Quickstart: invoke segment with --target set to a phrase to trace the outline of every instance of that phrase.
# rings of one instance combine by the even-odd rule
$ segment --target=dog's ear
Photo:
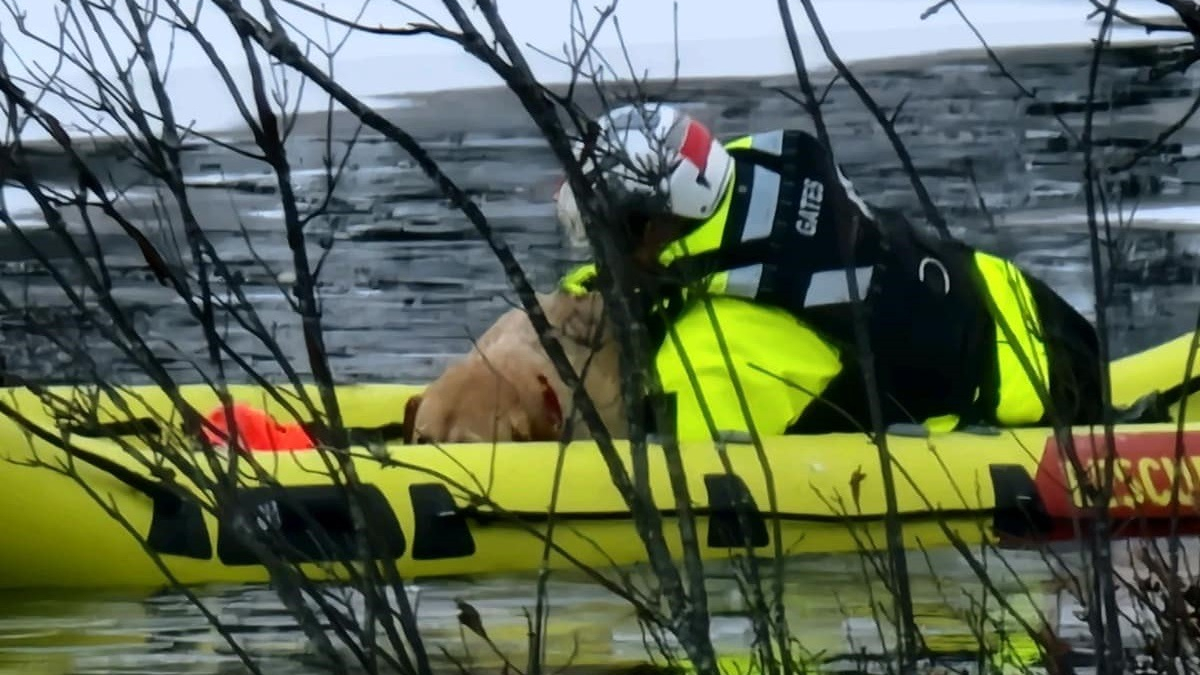
[[[402,424],[402,430],[403,442],[406,444],[414,444],[414,439],[416,415],[423,398],[422,395],[414,395],[407,400],[405,407]]]

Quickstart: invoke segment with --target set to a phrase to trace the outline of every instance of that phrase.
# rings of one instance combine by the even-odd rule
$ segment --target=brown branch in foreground
[[[436,33],[440,31],[448,32],[430,16],[411,7],[407,7],[425,20],[422,29],[414,30],[411,24],[404,27],[369,26],[358,21],[344,18],[324,9],[320,8],[299,0],[281,0],[285,4],[290,5],[309,13],[333,24],[359,32],[377,35],[393,36],[411,35],[423,32]]]
[[[1089,536],[1089,548],[1096,567],[1092,575],[1092,601],[1088,606],[1088,622],[1100,656],[1100,673],[1123,673],[1124,656],[1113,575],[1115,571],[1111,548],[1107,539],[1110,520],[1108,505],[1112,491],[1116,444],[1114,436],[1111,385],[1108,368],[1099,369],[1106,453],[1104,481],[1094,506],[1096,512],[1094,530]],[[1107,311],[1096,212],[1097,173],[1095,166],[1093,139],[1094,104],[1100,59],[1111,28],[1113,14],[1106,13],[1095,41],[1088,73],[1088,92],[1081,143],[1084,155],[1084,182],[1094,290],[1096,295],[1095,307],[1097,331],[1099,335],[1099,359],[1101,364],[1109,363]],[[1108,7],[1114,7],[1117,0],[1111,0]]]
[[[550,333],[551,329],[526,276],[508,246],[490,227],[482,211],[433,161],[413,137],[385,119],[371,108],[360,101],[313,65],[286,34],[263,26],[234,0],[214,0],[220,9],[226,13],[238,32],[258,44],[274,58],[311,79],[366,124],[398,144],[411,155],[421,168],[456,207],[462,210],[497,256],[536,328]],[[544,346],[560,370],[559,376],[574,390],[579,384],[557,340],[551,339]],[[586,400],[577,402],[586,420],[603,430],[603,423],[595,409]]]
[[[295,287],[310,366],[317,384],[328,424],[318,417],[315,431],[319,443],[340,451],[348,449],[349,439],[345,429],[324,342],[320,311],[291,179],[291,166],[284,147],[287,135],[267,100],[265,82],[250,40],[243,34],[241,41],[252,78],[252,93],[262,128],[258,140],[275,175],[283,209],[286,240],[292,253],[297,278]],[[349,497],[353,537],[366,558],[363,562],[367,587],[362,589],[370,637],[378,619],[394,645],[399,648],[403,641],[396,632],[391,612],[381,613],[380,608],[386,601],[379,591],[388,588],[370,552],[380,550],[380,542],[367,521],[367,509],[359,489],[360,481],[353,461],[342,452],[337,452],[335,461],[346,478],[345,487]],[[421,642],[412,640],[411,614],[406,612],[400,623],[409,633],[411,646],[417,661],[417,672],[429,672],[427,656]],[[277,18],[269,3],[263,3],[268,17],[276,30],[280,30]],[[404,598],[404,588],[392,578],[398,600]],[[378,655],[373,647],[367,655],[370,660]],[[411,664],[406,663],[406,670],[412,671]],[[368,668],[375,670],[373,661]],[[401,648],[399,654],[407,656]]]
[[[895,602],[897,644],[902,671],[907,670],[909,664],[915,657],[917,636],[896,492],[896,487],[883,419],[882,408],[862,296],[853,267],[853,244],[860,226],[855,208],[850,203],[844,187],[839,182],[835,193],[834,206],[837,222],[841,228],[840,246],[851,297],[851,307],[855,338],[875,444],[877,448],[886,504],[885,525],[893,598]],[[826,153],[827,175],[838,176],[838,169],[826,126],[803,57],[787,0],[778,0],[779,11],[782,18],[795,69],[821,144]],[[841,63],[824,34],[810,0],[802,0],[807,15],[820,36],[828,58],[835,64]],[[902,158],[908,157],[906,149],[884,118],[880,118]],[[856,91],[863,88],[843,65],[837,70]],[[922,185],[910,161],[906,166],[915,187]],[[936,211],[921,187],[922,198],[936,216]],[[943,221],[941,229],[945,237],[950,237]],[[870,100],[864,90],[861,95],[865,104]],[[875,106],[873,111],[883,116]]]
[[[1163,23],[1137,17],[1103,4],[1100,0],[1089,0],[1095,10],[1088,15],[1089,19],[1099,14],[1107,14],[1132,26],[1144,28],[1147,34],[1163,31],[1174,32],[1187,32],[1187,27],[1177,24]]]
[[[1190,33],[1199,46],[1200,44],[1200,7],[1194,2],[1185,2],[1182,0],[1156,0],[1161,4],[1171,7],[1178,15],[1183,25],[1183,29]],[[1091,0],[1096,3],[1099,0]]]
[[[1119,164],[1108,167],[1107,172],[1111,174],[1122,173],[1132,168],[1141,160],[1162,149],[1167,141],[1190,121],[1200,109],[1200,93],[1199,91],[1186,111],[1176,120],[1165,128],[1151,141],[1145,146],[1137,150],[1127,159]]]
[[[885,114],[869,93],[836,52],[810,0],[800,0],[826,56],[839,74],[859,97],[863,104],[877,121],[892,145],[909,179],[927,220],[945,241],[953,239],[949,231],[947,223],[934,203],[923,182],[910,154]],[[790,32],[794,32],[794,24],[787,22],[784,27]],[[785,7],[785,0],[780,0],[781,9]]]
[[[938,12],[941,8],[948,4],[952,7],[978,40],[990,61],[996,66],[1002,76],[1012,84],[1022,96],[1034,101],[1038,100],[1035,92],[1026,87],[1008,68],[962,9],[957,0],[943,0],[922,13],[920,19],[924,20]],[[1076,143],[1078,143],[1078,136],[1074,130],[1058,112],[1051,110],[1052,115],[1066,134]]]
[[[666,438],[663,447],[670,487],[679,514],[678,523],[688,590],[684,591],[684,581],[673,564],[665,541],[661,518],[658,514],[631,507],[638,530],[674,615],[681,643],[700,675],[717,675],[717,662],[711,639],[704,569],[699,551],[699,541],[686,474],[674,439]],[[631,270],[615,262],[624,259],[616,237],[596,226],[611,220],[592,220],[589,234],[598,255],[601,273],[611,274],[616,286],[608,295],[622,348],[623,376],[627,408],[635,412],[653,379],[647,328],[629,300],[635,296]],[[580,167],[550,102],[501,18],[494,0],[478,0],[477,4],[511,63],[504,81],[520,101],[568,172],[573,188],[582,187],[583,203],[591,202]],[[639,497],[653,509],[653,498],[649,490],[646,437],[635,413],[629,416],[634,479],[631,485],[631,497]],[[446,6],[472,43],[478,43],[481,38],[457,0],[446,0]],[[587,203],[584,216],[605,216],[603,208],[593,210]],[[639,485],[645,488],[645,494],[638,492]]]
[[[1179,0],[1158,0],[1156,1],[1173,9],[1179,18],[1182,25],[1174,29],[1189,33],[1192,38],[1192,51],[1165,65],[1158,65],[1151,69],[1151,79],[1155,80],[1171,73],[1182,73],[1189,69],[1191,65],[1200,60],[1200,7],[1195,2]],[[1099,0],[1091,0],[1095,5]],[[1146,32],[1151,32],[1148,27]]]
[[[158,78],[159,69],[156,64],[154,55],[149,46],[148,32],[150,27],[141,20],[141,16],[131,0],[127,3],[132,15],[132,20],[137,30],[137,38],[128,33],[128,37],[138,48],[139,56],[152,74],[151,84],[163,114],[164,124],[163,139],[158,139],[146,131],[145,135],[151,143],[148,147],[155,150],[166,150],[166,153],[158,152],[151,156],[161,165],[162,170],[151,174],[167,184],[180,197],[181,207],[185,210],[184,219],[188,219],[187,206],[181,195],[183,183],[182,174],[178,172],[179,165],[177,153],[180,145],[177,128],[170,113],[170,104],[162,88],[163,80]],[[56,132],[55,141],[61,145],[64,152],[80,165],[79,170],[83,187],[94,190],[102,202],[101,206],[112,207],[104,196],[104,191],[99,179],[87,172],[86,164],[76,154],[65,135],[61,134],[61,125],[53,118],[22,97],[15,85],[5,89],[4,84],[10,80],[0,65],[0,87],[7,96],[12,110],[20,108],[25,109],[31,117],[37,115]],[[215,360],[216,342],[220,342],[223,348],[228,346],[214,333],[216,328],[211,309],[212,294],[210,290],[202,287],[203,300],[207,307],[199,316],[210,340]],[[155,372],[152,367],[161,369],[147,350],[149,357],[145,361],[152,365],[140,364],[148,369],[152,377],[159,380],[166,389],[168,394],[173,394],[172,401],[178,405],[178,392],[171,381],[161,381],[167,376]],[[121,313],[110,295],[105,292],[110,284],[93,284],[101,286],[97,291],[102,305],[120,325]],[[53,231],[61,233],[66,240],[71,241],[66,235],[65,228],[56,213],[49,213],[50,205],[43,198],[43,210],[47,212],[45,216]],[[147,128],[146,120],[148,116],[140,106],[135,105],[121,111],[134,118],[140,128]],[[232,466],[232,462],[239,455],[232,451],[229,455],[231,462],[230,469],[223,476],[218,473],[217,487],[232,487],[227,485],[230,476],[236,474]],[[36,196],[41,193],[31,182],[33,177],[25,176],[25,183],[31,194]],[[279,572],[278,561],[263,560],[274,576]],[[155,448],[157,454],[177,461],[179,456],[167,451]],[[196,412],[187,407],[180,408],[186,417],[196,417]],[[3,156],[8,164],[21,155],[18,151],[15,155],[7,153]],[[263,94],[262,79],[256,77],[256,94]],[[129,342],[139,344],[137,333],[130,333]],[[200,252],[194,248],[194,255],[198,263],[203,265]],[[229,399],[219,394],[228,414]],[[70,284],[59,281],[59,285],[70,294]],[[275,138],[276,146],[282,154],[282,138]],[[124,221],[114,210],[112,216],[118,222]],[[82,209],[86,208],[81,195],[78,206]],[[19,151],[20,145],[19,140],[12,146]],[[266,107],[263,103],[265,96],[260,96],[260,106]],[[81,259],[83,269],[88,269],[86,262]],[[284,198],[285,205],[295,200]],[[226,494],[223,501],[228,505],[229,499]],[[191,294],[181,293],[187,300]],[[398,646],[402,642],[398,639],[394,641]],[[24,174],[28,173],[27,167],[23,167]],[[219,257],[213,256],[213,261],[218,261]],[[215,471],[220,470],[215,466],[210,466]],[[9,222],[10,229],[17,229]],[[52,265],[48,265],[51,270],[56,268]],[[79,307],[84,307],[79,300]],[[178,286],[184,290],[186,286]],[[199,242],[200,237],[193,241]],[[215,389],[216,385],[209,383]],[[236,438],[236,428],[233,434]],[[205,459],[211,458],[206,454]],[[113,11],[114,7],[107,10]]]
[[[540,343],[547,352],[566,386],[576,393],[574,402],[591,429],[604,430],[604,425],[593,403],[586,394],[556,338],[526,276],[505,242],[492,230],[480,209],[440,168],[411,136],[352,95],[313,65],[300,51],[294,42],[278,29],[265,27],[233,0],[213,0],[230,20],[238,33],[256,42],[274,58],[309,78],[365,123],[402,147],[432,180],[455,207],[460,209],[481,235],[500,261],[539,336]],[[597,434],[597,444],[615,486],[633,513],[638,531],[666,584],[679,588],[678,574],[670,564],[670,554],[662,535],[662,517],[649,495],[635,489],[609,434]],[[679,592],[668,596],[676,606],[676,617],[687,616]],[[580,184],[581,194],[587,194],[582,175],[576,170],[572,179]],[[562,141],[562,151],[570,155],[569,145]],[[715,663],[711,663],[708,672],[715,672]]]
[[[65,133],[56,117],[28,99],[7,74],[7,70],[0,63],[0,90],[4,90],[13,105],[23,109],[29,118],[41,122],[70,161],[72,167],[78,174],[82,188],[95,195],[104,214],[114,220],[138,245],[160,283],[172,289],[185,304],[192,316],[206,325],[207,313],[197,302],[185,278],[173,271],[137,226],[120,212],[105,190],[100,177],[94,172],[82,153]],[[129,135],[129,141],[146,155],[146,170],[164,182],[183,207],[186,200],[186,192],[181,173],[172,170],[172,166],[178,169],[177,142],[165,143],[150,131],[145,119],[151,114],[132,99],[105,109],[113,115],[124,114],[135,118],[136,124],[122,124]],[[238,313],[238,321],[260,340],[276,359],[308,407],[312,409],[298,376],[283,356],[277,343],[266,338],[267,330],[255,312],[250,312],[247,317]],[[190,227],[190,241],[199,245],[219,276],[228,283],[242,305],[248,306],[248,301],[237,284],[231,282],[234,276],[206,237],[195,235],[197,224],[194,217],[186,220]],[[210,345],[215,341],[226,354],[237,360],[241,358],[228,343],[211,334],[205,337]],[[169,390],[174,386],[163,371],[156,380]],[[120,310],[113,305],[105,309],[116,318],[120,318]],[[104,301],[108,296],[98,286],[99,300]],[[89,78],[103,78],[98,72],[89,72]],[[18,149],[21,145],[18,138],[10,150]],[[169,101],[164,104],[164,111],[170,111]],[[74,245],[68,236],[65,240],[69,247]],[[167,160],[171,157],[177,158],[173,164]],[[201,258],[195,257],[197,264],[202,264]],[[169,128],[174,132],[173,120]]]

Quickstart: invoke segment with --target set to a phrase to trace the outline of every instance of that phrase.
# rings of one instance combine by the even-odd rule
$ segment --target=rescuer
[[[1098,339],[1090,323],[1048,287],[1005,260],[967,246],[926,236],[901,218],[879,215],[863,201],[814,136],[800,130],[774,130],[720,142],[705,126],[679,109],[661,103],[615,107],[599,119],[600,136],[589,148],[576,144],[586,175],[618,196],[635,249],[628,252],[640,274],[653,281],[656,301],[646,319],[658,327],[655,367],[663,391],[674,396],[679,439],[711,439],[706,408],[716,431],[747,431],[736,387],[741,384],[758,434],[817,433],[869,428],[870,420],[852,318],[848,270],[853,273],[865,311],[885,424],[915,423],[940,432],[973,425],[1004,426],[1044,425],[1053,421],[1037,391],[1046,391],[1062,422],[1077,424],[1100,422]],[[564,184],[555,196],[558,219],[575,239],[582,237],[583,221],[569,185]],[[586,264],[563,277],[560,287],[576,294],[591,287],[596,268]],[[728,371],[720,343],[726,346],[737,380]],[[839,216],[837,201],[844,194],[846,211]]]

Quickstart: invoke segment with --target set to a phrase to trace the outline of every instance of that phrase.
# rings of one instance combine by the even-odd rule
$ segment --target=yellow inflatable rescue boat
[[[243,458],[234,470],[240,515],[212,508],[213,498],[185,474],[149,452],[153,438],[184,438],[168,395],[154,386],[121,388],[120,406],[86,386],[42,389],[7,388],[0,395],[0,588],[155,588],[174,580],[186,584],[265,581],[269,578],[244,535],[260,527],[286,541],[286,554],[313,578],[338,578],[354,537],[349,507],[326,468],[333,455],[311,449],[251,453],[262,474]],[[644,561],[645,549],[601,454],[593,443],[429,446],[404,445],[394,432],[392,441],[356,446],[351,454],[378,547],[404,578],[534,571],[541,565],[547,529],[553,522],[550,564],[557,569],[584,566],[601,569]],[[729,441],[720,454],[711,443],[684,445],[680,453],[705,558],[727,558],[750,542],[758,555],[845,552],[882,540],[886,505],[877,448],[860,433],[763,438],[768,471],[750,443]],[[1074,536],[1076,520],[1090,517],[1079,506],[1077,474],[1049,428],[919,435],[900,429],[888,437],[906,543],[928,547],[961,541],[1022,545]],[[1110,509],[1119,536],[1153,536],[1175,515],[1182,532],[1200,532],[1195,496],[1200,482],[1200,423],[1123,424],[1116,429],[1117,483]],[[1127,405],[1154,391],[1165,395],[1174,419],[1196,419],[1200,396],[1185,376],[1194,341],[1190,334],[1111,364],[1115,404]],[[383,429],[396,425],[419,386],[366,384],[339,386],[337,398],[348,427]],[[672,550],[681,551],[676,508],[661,447],[650,446],[648,462],[650,480]],[[1105,447],[1103,429],[1074,429],[1074,445],[1085,471],[1093,470]],[[290,422],[286,407],[256,386],[231,387],[235,400]],[[92,405],[92,426],[65,419],[47,402],[53,399]],[[212,458],[180,442],[204,476],[211,477],[230,467],[228,454]],[[214,410],[220,403],[211,387],[185,386],[180,394],[199,411]],[[627,472],[633,468],[626,443],[616,446]]]

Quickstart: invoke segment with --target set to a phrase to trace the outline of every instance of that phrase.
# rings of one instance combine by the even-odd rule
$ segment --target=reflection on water
[[[179,593],[164,593],[147,598],[113,593],[76,596],[0,596],[0,673],[237,673],[239,659],[205,617]],[[1049,557],[1033,551],[1006,551],[1003,557],[976,551],[994,589],[987,593],[970,567],[953,551],[914,552],[909,556],[915,617],[932,661],[957,668],[970,668],[978,658],[981,645],[1008,658],[1036,659],[1037,649],[1024,634],[1021,625],[1048,626],[1087,661],[1086,630],[1078,608],[1053,570],[1082,567],[1079,555],[1062,550]],[[800,649],[828,672],[863,672],[892,640],[890,595],[864,562],[844,556],[808,556],[788,561],[783,582],[787,621]],[[476,607],[490,639],[515,663],[525,663],[528,636],[527,615],[534,611],[536,581],[531,575],[475,579],[426,581],[408,588],[431,661],[453,671],[457,662],[496,667],[500,664],[485,642],[459,625],[456,599]],[[647,661],[654,652],[630,605],[574,573],[552,576],[548,586],[549,619],[545,646],[547,664],[578,667]],[[306,672],[304,657],[311,653],[307,640],[269,587],[202,588],[202,602],[267,672]],[[711,632],[718,651],[733,662],[746,655],[753,634],[741,585],[729,564],[711,569],[707,584],[713,618]],[[361,611],[361,603],[346,589],[330,589],[338,598]],[[1183,556],[1193,560],[1200,546],[1190,541]],[[1127,574],[1129,554],[1122,547],[1117,556]]]

